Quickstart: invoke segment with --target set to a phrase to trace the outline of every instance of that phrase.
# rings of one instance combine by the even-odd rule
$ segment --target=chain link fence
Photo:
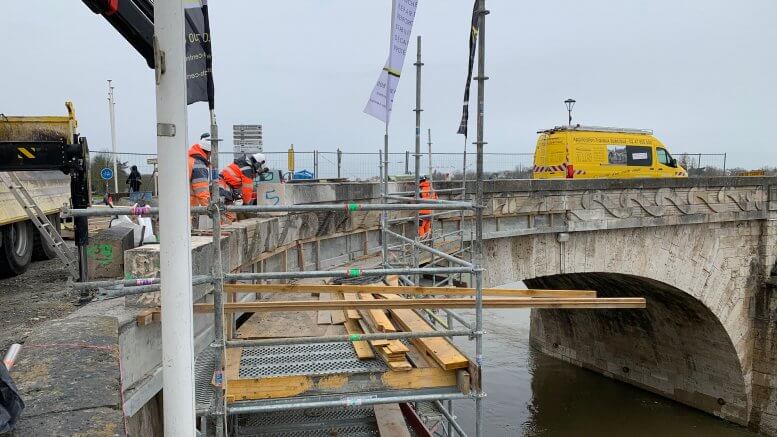
[[[382,150],[372,152],[308,151],[294,151],[294,172],[305,170],[318,179],[330,179],[341,178],[356,181],[379,181],[381,170]],[[420,159],[420,171],[422,175],[431,175],[435,180],[460,179],[466,162],[467,179],[475,178],[475,153],[447,152],[431,153],[431,167],[429,153],[422,153]],[[495,153],[486,152],[483,156],[485,178],[531,178],[533,162],[533,153]],[[119,191],[127,189],[125,182],[131,167],[135,165],[143,176],[143,190],[155,192],[156,153],[116,153]],[[679,153],[674,155],[680,165],[687,169],[690,176],[721,176],[727,174],[726,154]],[[411,151],[388,153],[389,176],[413,175],[415,167],[415,154]],[[114,153],[104,151],[91,153],[91,171],[92,185],[97,190],[106,184],[100,176],[100,170],[105,167],[113,168]],[[267,165],[272,169],[288,172],[289,151],[266,151]],[[235,156],[232,152],[219,153],[220,168],[232,162]]]

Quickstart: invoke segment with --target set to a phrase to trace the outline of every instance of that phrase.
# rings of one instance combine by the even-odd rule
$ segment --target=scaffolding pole
[[[416,68],[416,101],[415,116],[416,120],[415,133],[415,149],[414,176],[415,182],[414,199],[417,204],[420,199],[420,156],[421,138],[420,134],[421,124],[421,74],[423,64],[421,58],[422,37],[418,34],[417,39],[417,60],[415,64]],[[417,242],[420,228],[420,212],[416,211],[414,215],[415,219],[414,238]],[[419,265],[419,255],[418,248],[414,246],[413,251],[412,267],[417,268]],[[415,280],[416,284],[420,281],[420,277],[416,275]]]
[[[404,332],[382,333],[356,334],[338,335],[315,337],[304,337],[272,339],[242,340],[230,340],[225,343],[230,348],[247,347],[289,345],[293,344],[298,345],[306,344],[327,343],[362,341],[411,339],[422,338],[465,336],[471,335],[471,330],[456,330],[436,331],[426,332]]]
[[[460,393],[418,394],[414,394],[402,396],[377,396],[366,393],[362,396],[344,396],[340,399],[335,400],[307,401],[279,404],[246,403],[238,406],[231,406],[227,409],[229,414],[266,413],[268,412],[304,409],[338,407],[367,406],[393,403],[418,402],[453,399],[465,399],[471,396]]]
[[[215,427],[216,437],[222,437],[225,433],[225,414],[226,409],[223,380],[223,365],[225,358],[224,325],[224,318],[223,267],[221,245],[221,208],[219,184],[217,178],[211,181],[209,206],[211,213],[213,231],[212,250],[214,262],[211,267],[212,281],[214,289],[214,339],[208,347],[215,348],[214,380],[215,380],[212,405],[216,423]],[[211,156],[211,164],[214,169],[219,169],[218,155],[219,147],[218,129],[215,112],[211,108],[210,112],[211,132],[210,140],[212,149]]]
[[[222,207],[221,211],[247,213],[286,212],[317,212],[340,211],[354,212],[359,211],[381,211],[385,210],[408,211],[415,211],[423,209],[435,210],[456,211],[463,209],[468,210],[475,209],[471,203],[446,201],[438,202],[430,201],[422,204],[397,204],[369,203],[365,204],[355,203],[329,204],[266,205],[227,205]],[[159,207],[123,207],[105,208],[63,209],[63,217],[106,217],[122,215],[135,216],[154,216],[159,214]],[[209,212],[208,207],[196,206],[188,208],[192,214],[205,214]]]
[[[483,315],[482,277],[483,253],[482,239],[483,235],[483,159],[484,135],[484,102],[485,82],[487,78],[485,71],[485,24],[487,12],[485,0],[479,0],[478,15],[478,75],[476,79],[478,83],[477,118],[476,164],[475,229],[475,243],[473,247],[475,286],[476,290],[476,324],[474,333],[476,350],[475,357],[478,371],[482,373],[483,357],[483,325],[482,321]],[[479,384],[475,394],[475,436],[483,437],[483,402],[484,394]],[[482,381],[482,375],[479,375],[478,380]]]

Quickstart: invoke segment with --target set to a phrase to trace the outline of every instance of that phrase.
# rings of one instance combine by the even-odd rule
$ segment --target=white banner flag
[[[419,0],[393,0],[392,5],[391,40],[390,52],[386,63],[365,107],[364,112],[375,117],[384,122],[388,123],[390,113],[409,42],[417,6]],[[386,92],[388,88],[388,99]]]

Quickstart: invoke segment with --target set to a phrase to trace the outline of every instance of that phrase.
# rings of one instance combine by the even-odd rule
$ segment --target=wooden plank
[[[336,325],[340,325],[344,323],[346,319],[345,310],[332,310],[331,313],[332,324]],[[342,294],[336,294],[332,296],[334,300],[343,300]]]
[[[356,320],[356,321],[361,328],[364,333],[371,333],[375,332],[374,327],[370,326],[369,322],[366,316]],[[382,346],[387,346],[389,343],[389,341],[384,339],[382,340],[370,340],[369,342],[373,347]]]
[[[313,301],[309,300],[291,301],[267,301],[224,303],[224,312],[304,311],[309,311],[329,309],[411,309],[436,308],[474,308],[476,300],[468,298],[463,299],[455,298],[422,298],[418,299],[386,299],[346,301]],[[641,309],[646,307],[646,302],[644,298],[493,298],[483,300],[483,307],[491,309],[528,308],[563,309]],[[194,313],[213,312],[213,303],[198,303],[193,306]]]
[[[317,317],[317,325],[329,324],[333,324],[332,323],[331,311],[327,310],[319,310]],[[319,302],[328,301],[331,299],[331,295],[323,293],[319,295]]]
[[[154,322],[154,315],[155,309],[151,308],[141,311],[136,317],[136,322],[138,326],[144,326],[150,324]]]
[[[396,329],[390,321],[382,309],[377,309],[375,310],[369,310],[367,314],[370,319],[378,332],[396,332]],[[360,300],[365,300],[369,301],[376,300],[370,293],[362,293],[358,295]]]
[[[353,294],[365,291],[364,287],[374,287],[381,290],[373,292],[414,295],[457,296],[474,296],[477,291],[473,288],[442,287],[400,286],[388,286],[379,284],[357,285],[344,284],[340,285],[331,284],[224,284],[224,291],[229,293],[246,292],[287,293],[346,293]],[[497,297],[565,297],[569,298],[586,297],[596,297],[596,291],[588,290],[556,290],[484,288],[482,296]]]
[[[360,319],[361,317],[357,310],[348,309],[347,311],[346,309],[346,317],[349,319]],[[355,300],[358,298],[356,293],[343,293],[343,296],[344,300]]]
[[[421,352],[427,354],[444,369],[448,370],[464,368],[468,368],[469,360],[460,352],[445,338],[418,338],[412,340],[413,344],[417,346]],[[418,332],[428,332],[434,330],[427,322],[412,310],[405,309],[391,310],[395,321],[407,331]]]
[[[437,368],[415,368],[406,372],[389,372],[385,373],[380,377],[385,386],[396,389],[410,389],[422,387],[444,387],[456,385],[456,373]]]
[[[377,353],[381,357],[391,370],[398,371],[408,371],[413,368],[409,361],[405,358],[398,358],[394,357],[394,359],[387,353],[385,347],[376,347],[375,349]]]
[[[456,387],[456,373],[437,368],[420,369],[414,368],[406,371],[389,371],[382,373],[368,375],[358,374],[339,374],[331,375],[270,377],[251,379],[233,379],[227,381],[227,391],[226,395],[228,402],[289,397],[307,393],[314,394],[337,393],[342,394],[345,389],[358,387],[360,391],[369,390],[392,389],[410,389],[452,387]]]
[[[231,380],[238,379],[239,375],[240,361],[242,353],[242,348],[227,348],[226,351],[225,370],[224,374],[227,381]]]
[[[381,437],[410,437],[407,424],[400,408],[398,404],[381,404],[373,406],[379,432]]]
[[[371,359],[375,357],[375,355],[370,346],[366,341],[353,341],[352,345],[359,359]],[[363,334],[363,332],[356,321],[351,319],[347,319],[344,323],[344,327],[349,334],[354,335]]]
[[[389,340],[389,344],[386,346],[389,350],[390,353],[395,354],[403,354],[408,352],[410,350],[399,340]]]

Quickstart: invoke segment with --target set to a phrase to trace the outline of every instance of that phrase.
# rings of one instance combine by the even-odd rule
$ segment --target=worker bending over
[[[418,211],[421,216],[419,226],[419,237],[423,239],[427,238],[431,231],[431,219],[432,210],[427,209],[423,209]],[[438,199],[437,194],[432,191],[431,184],[427,176],[421,176],[419,184],[420,196],[421,199]]]
[[[235,204],[238,200],[242,199],[242,204],[246,205],[255,203],[254,179],[260,175],[269,171],[266,165],[266,161],[265,156],[261,153],[256,153],[248,157],[242,156],[236,159],[222,170],[219,175],[220,194],[224,199],[226,205]],[[236,215],[232,213],[227,213],[226,217],[229,222],[235,221]]]
[[[190,206],[208,206],[210,198],[209,187],[210,158],[211,148],[209,141],[210,134],[203,132],[199,142],[193,144],[188,153],[188,169],[190,184]]]

